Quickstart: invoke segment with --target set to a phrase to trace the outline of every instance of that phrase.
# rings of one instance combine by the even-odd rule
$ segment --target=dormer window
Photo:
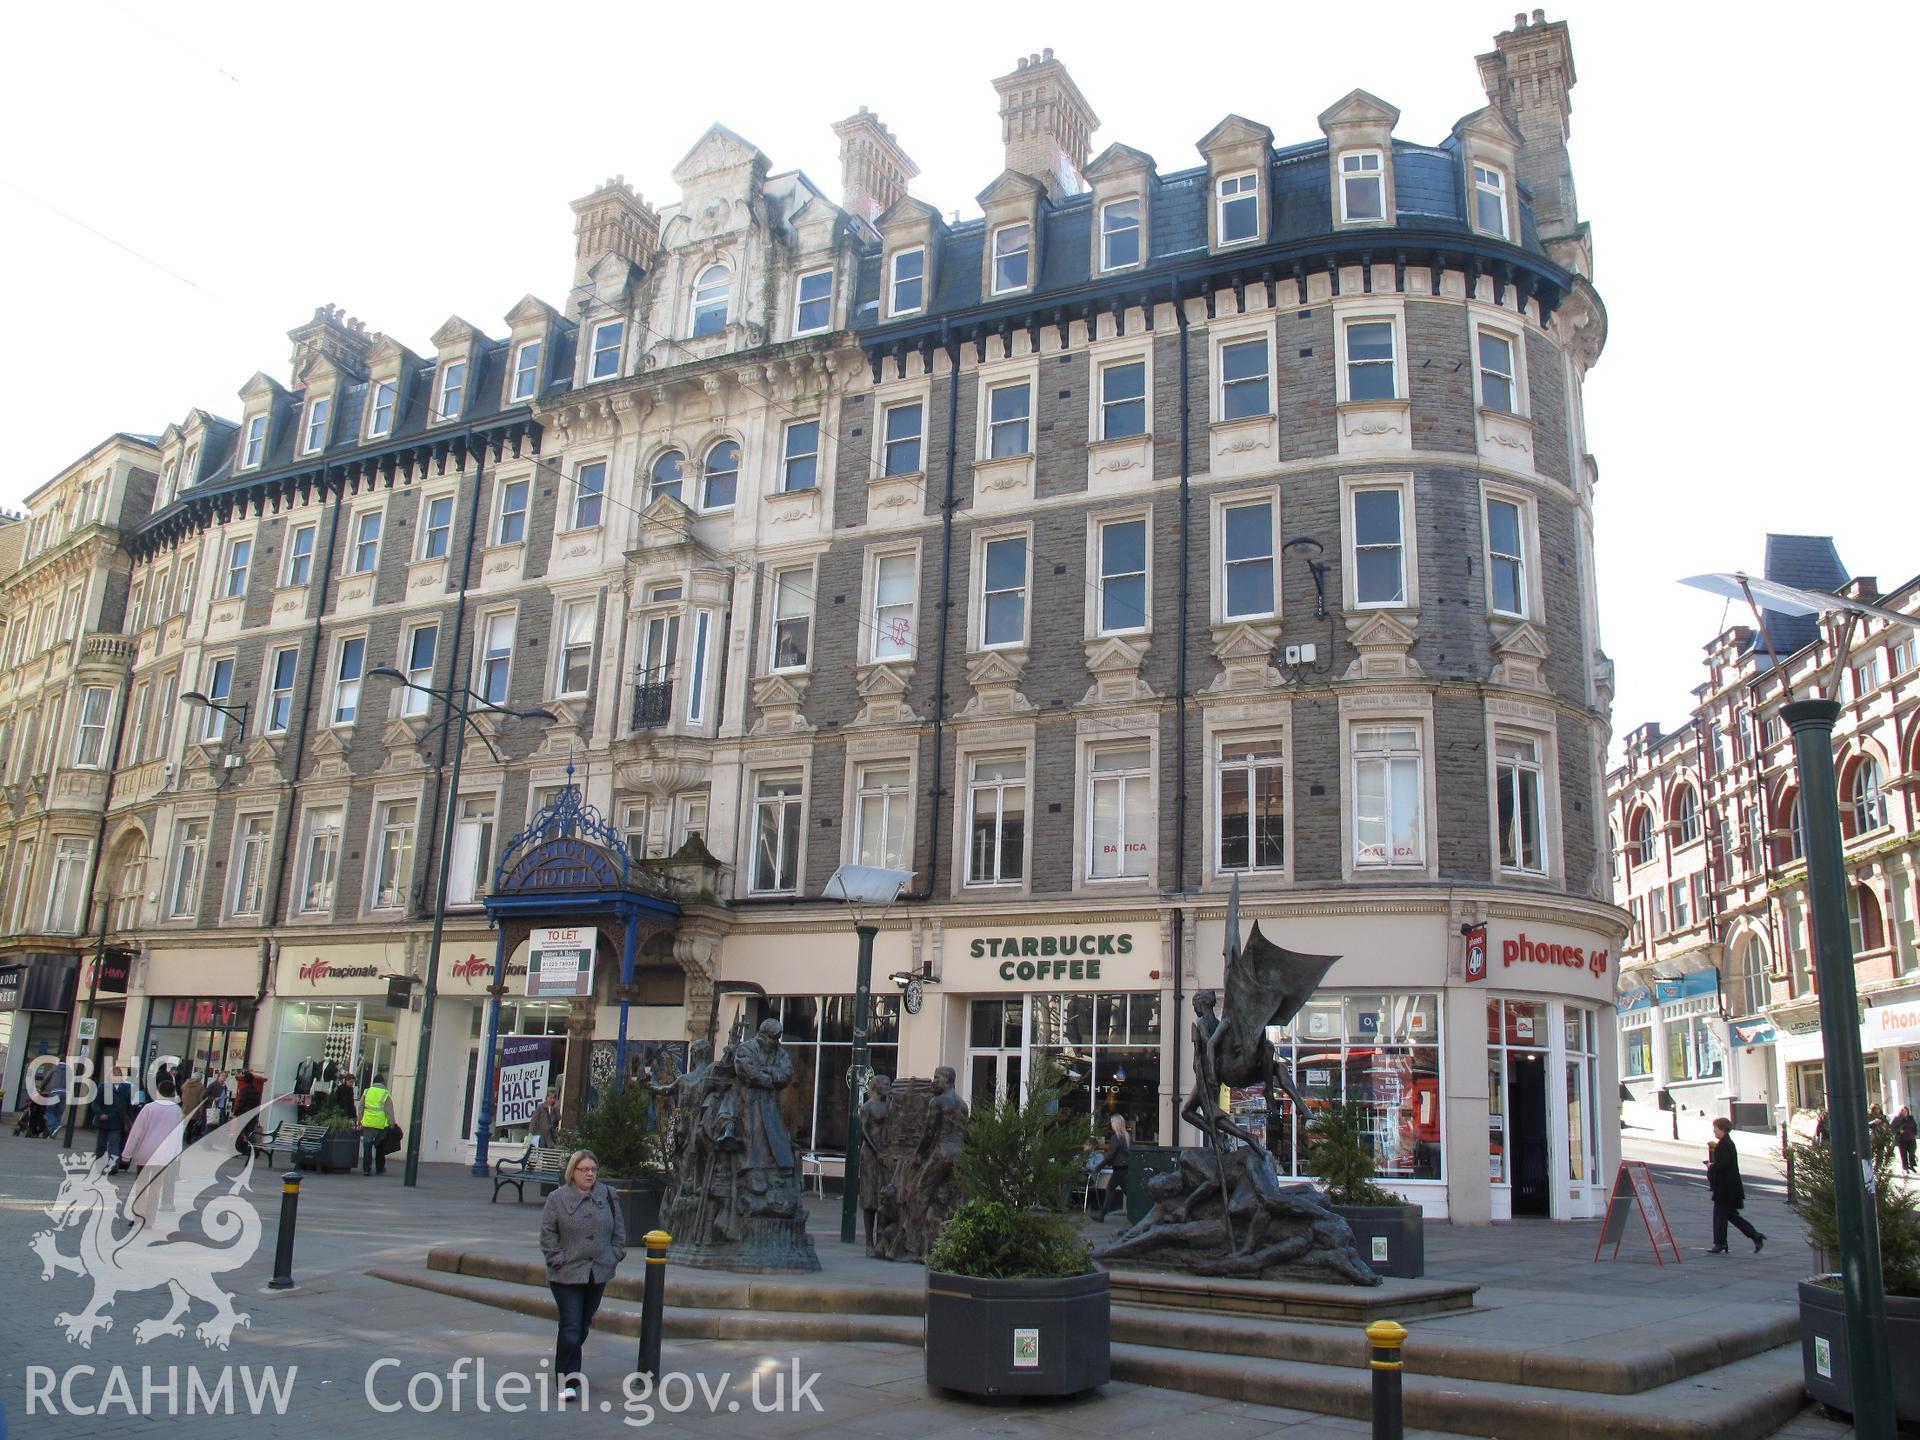
[[[192,486],[197,478],[198,458],[198,447],[193,447],[188,450],[180,470],[180,487],[184,489]]]
[[[1346,223],[1384,219],[1383,156],[1378,150],[1348,152],[1340,157],[1342,221]]]
[[[1031,268],[1032,230],[1028,223],[1003,226],[993,233],[993,270],[992,293],[999,294],[1025,289],[1030,284]]]
[[[303,449],[305,453],[311,454],[325,449],[331,409],[331,397],[318,397],[309,401]]]
[[[1217,235],[1220,246],[1242,243],[1257,239],[1259,232],[1259,185],[1257,172],[1248,171],[1222,177],[1217,183]]]
[[[621,352],[624,338],[624,320],[615,319],[602,322],[592,328],[588,380],[595,381],[616,377],[619,373]]]
[[[891,270],[889,315],[895,317],[916,313],[925,308],[926,251],[923,246],[898,252],[892,257]]]
[[[544,345],[538,340],[530,340],[522,344],[516,352],[512,376],[511,402],[522,402],[535,398],[538,388],[539,372]]]
[[[368,438],[381,438],[390,435],[393,427],[397,390],[397,380],[380,380],[373,385],[369,405]]]
[[[462,411],[467,373],[467,362],[462,359],[447,362],[442,369],[441,375],[439,400],[436,409],[436,419],[444,421],[458,418]]]
[[[1100,214],[1101,250],[1101,269],[1107,271],[1138,265],[1141,260],[1141,202],[1137,197],[1110,202],[1102,207]]]
[[[1508,238],[1506,183],[1504,172],[1496,168],[1477,163],[1472,166],[1473,180],[1474,219],[1476,227],[1482,231],[1504,239]]]
[[[793,331],[796,336],[826,331],[831,325],[832,270],[819,270],[797,276],[795,317]]]
[[[179,475],[177,464],[169,464],[165,469],[162,482],[161,501],[162,505],[170,504],[176,495]]]
[[[256,468],[263,460],[267,433],[267,416],[261,414],[250,417],[246,426],[242,460],[242,469]]]
[[[727,322],[730,297],[731,273],[729,266],[717,263],[708,266],[696,277],[691,311],[691,334],[695,337],[717,333],[723,329]]]

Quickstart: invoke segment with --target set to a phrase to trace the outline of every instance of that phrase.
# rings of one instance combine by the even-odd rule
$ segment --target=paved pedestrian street
[[[1057,1440],[1100,1433],[1202,1440],[1369,1433],[1367,1421],[1115,1380],[1097,1395],[1070,1402],[983,1407],[928,1390],[915,1345],[667,1339],[659,1390],[630,1385],[637,1344],[629,1335],[598,1327],[585,1352],[591,1417],[541,1418],[553,1333],[552,1320],[383,1279],[373,1273],[424,1275],[427,1251],[446,1246],[522,1261],[537,1256],[538,1205],[486,1202],[490,1187],[453,1166],[426,1166],[417,1190],[403,1190],[398,1176],[310,1175],[303,1184],[292,1290],[270,1291],[279,1185],[272,1173],[257,1170],[251,1191],[263,1217],[259,1251],[242,1267],[216,1276],[248,1318],[223,1352],[194,1336],[209,1308],[194,1300],[181,1334],[138,1342],[139,1323],[167,1313],[167,1290],[121,1291],[89,1348],[68,1340],[56,1317],[85,1309],[91,1286],[67,1268],[45,1281],[35,1243],[62,1177],[53,1145],[0,1135],[0,1286],[9,1314],[0,1332],[0,1389],[10,1437],[178,1435],[198,1440],[311,1435],[377,1426],[382,1435],[524,1436],[564,1422],[596,1435],[753,1432],[894,1437],[985,1435]],[[1602,1349],[1645,1327],[1710,1330],[1726,1318],[1791,1304],[1793,1282],[1811,1266],[1775,1178],[1750,1165],[1751,1216],[1772,1239],[1763,1255],[1707,1256],[1707,1208],[1692,1147],[1636,1146],[1655,1170],[1685,1261],[1656,1267],[1640,1233],[1613,1263],[1592,1262],[1597,1223],[1428,1227],[1429,1279],[1471,1279],[1484,1287],[1474,1313],[1410,1320],[1409,1361],[1422,1342],[1499,1347],[1575,1341]],[[813,1232],[828,1271],[918,1286],[918,1270],[848,1257],[837,1241],[838,1203],[814,1201]],[[1804,1437],[1846,1434],[1846,1428],[1804,1415],[1779,1433]],[[74,1254],[78,1227],[59,1232],[52,1248]],[[1715,1383],[1701,1385],[1702,1411],[1720,1402]],[[263,1397],[262,1414],[251,1413],[248,1386]],[[607,1313],[638,1308],[609,1298]]]

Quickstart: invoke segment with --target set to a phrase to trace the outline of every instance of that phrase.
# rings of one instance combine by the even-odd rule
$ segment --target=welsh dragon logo
[[[134,1327],[135,1343],[144,1344],[163,1336],[183,1337],[193,1299],[213,1307],[213,1315],[195,1327],[195,1336],[210,1348],[228,1349],[235,1327],[251,1325],[249,1315],[235,1310],[233,1293],[221,1288],[216,1278],[249,1263],[260,1245],[261,1221],[255,1204],[245,1196],[254,1156],[237,1153],[233,1140],[267,1107],[263,1106],[212,1128],[191,1145],[162,1147],[161,1163],[149,1164],[127,1178],[124,1201],[112,1175],[109,1157],[62,1153],[63,1180],[54,1201],[44,1212],[53,1223],[28,1242],[41,1261],[43,1282],[66,1270],[93,1282],[92,1302],[80,1313],[59,1312],[54,1320],[69,1341],[91,1348],[95,1331],[111,1330],[114,1318],[105,1312],[119,1296],[165,1287],[172,1299],[165,1316],[140,1320]],[[77,1252],[63,1253],[56,1240],[64,1232],[78,1232]],[[182,1233],[183,1221],[197,1216],[199,1236]],[[201,1201],[202,1194],[224,1184],[224,1189]]]

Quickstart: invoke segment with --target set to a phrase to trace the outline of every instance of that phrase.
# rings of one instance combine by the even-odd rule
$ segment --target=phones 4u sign
[[[592,927],[569,926],[536,928],[530,934],[526,995],[531,998],[588,997],[592,994],[593,964],[598,932]]]

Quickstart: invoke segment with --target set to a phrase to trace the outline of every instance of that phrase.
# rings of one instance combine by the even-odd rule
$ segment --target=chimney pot
[[[1514,28],[1519,29],[1525,28],[1527,23],[1527,18],[1524,12],[1516,14],[1514,18]]]
[[[1543,9],[1535,9],[1532,13],[1532,21],[1536,24],[1545,24],[1545,14]]]

